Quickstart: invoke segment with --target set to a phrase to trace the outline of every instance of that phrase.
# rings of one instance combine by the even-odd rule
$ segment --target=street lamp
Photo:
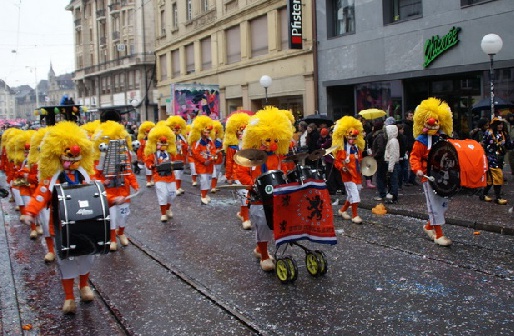
[[[491,115],[491,121],[495,117],[494,106],[494,79],[493,60],[493,56],[499,52],[502,48],[503,44],[501,37],[495,34],[487,34],[482,38],[481,45],[483,52],[490,56],[490,93]]]
[[[130,104],[134,107],[135,113],[135,119],[136,123],[141,121],[138,115],[137,108],[138,107],[140,103],[139,100],[135,99],[132,99],[130,102]]]
[[[267,75],[263,75],[260,79],[260,84],[265,90],[265,103],[267,106],[268,102],[267,95],[267,91],[268,87],[270,87],[272,83],[272,79],[271,77]]]

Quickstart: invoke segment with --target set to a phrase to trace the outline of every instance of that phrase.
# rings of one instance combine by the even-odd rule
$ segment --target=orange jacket
[[[253,186],[256,180],[262,173],[262,165],[254,167],[245,167],[236,164],[236,178],[244,185],[249,185]],[[267,155],[266,165],[267,171],[274,170],[283,170],[282,157],[275,154]]]
[[[226,179],[230,181],[231,180],[235,180],[236,178],[235,169],[236,171],[237,165],[234,160],[234,156],[237,152],[238,148],[238,145],[228,146],[225,153],[225,171]]]
[[[213,174],[214,162],[216,158],[216,149],[215,145],[212,140],[208,139],[199,139],[192,147],[192,155],[195,163],[196,173],[199,174]],[[206,164],[208,160],[210,163]]]
[[[346,150],[339,150],[336,154],[334,162],[334,167],[338,169],[341,173],[343,183],[344,182],[353,182],[357,184],[357,185],[362,184],[362,175],[360,169],[360,164],[362,160],[362,151],[357,149],[357,153],[353,153],[349,154]],[[348,163],[345,161],[349,159]]]
[[[427,173],[428,159],[428,155],[429,151],[427,146],[420,141],[416,140],[414,143],[412,150],[410,154],[409,162],[411,166],[411,170],[416,174],[419,170],[423,171],[424,175],[428,174]],[[422,182],[428,181],[423,177]]]
[[[161,176],[154,167],[166,161],[166,159],[158,158],[157,155],[157,151],[154,155],[148,156],[146,157],[145,164],[147,168],[152,170],[153,172],[153,180],[156,182],[164,182],[169,183],[174,182],[176,181],[175,177],[176,176],[172,173],[168,175]],[[168,161],[170,157],[171,157],[169,153],[168,154]]]
[[[116,187],[109,187],[104,184],[107,196],[108,203],[110,207],[114,205],[114,201],[116,197],[121,196],[126,197],[130,195],[131,191],[131,186],[135,191],[139,190],[139,186],[136,177],[131,171],[128,175],[121,175],[121,177],[124,181],[123,185]],[[125,203],[130,203],[130,199],[125,201]]]

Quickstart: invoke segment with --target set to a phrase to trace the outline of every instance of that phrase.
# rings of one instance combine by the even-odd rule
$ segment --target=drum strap
[[[66,171],[63,171],[60,173],[58,178],[61,184],[66,183],[67,183],[70,185],[75,185],[82,184],[82,183],[84,180],[84,176],[77,170],[74,171],[75,177],[75,181],[72,181],[65,172]]]

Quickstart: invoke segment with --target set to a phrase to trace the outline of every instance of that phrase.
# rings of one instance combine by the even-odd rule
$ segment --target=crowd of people
[[[368,120],[361,117],[345,116],[331,124],[296,122],[291,112],[268,106],[251,116],[244,112],[231,113],[225,125],[206,116],[197,116],[190,125],[178,115],[156,123],[145,121],[141,125],[123,124],[120,120],[92,121],[81,126],[68,120],[37,130],[7,129],[2,135],[0,168],[5,174],[8,187],[0,191],[0,196],[7,197],[10,193],[20,213],[20,220],[30,225],[30,240],[43,234],[47,247],[44,263],[58,261],[65,298],[62,310],[66,315],[75,313],[74,279],[79,278],[80,299],[87,302],[95,298],[87,282],[94,258],[90,255],[80,255],[70,259],[61,256],[56,243],[51,208],[58,205],[51,198],[56,187],[100,182],[105,189],[109,215],[109,251],[118,250],[118,239],[122,247],[130,244],[124,230],[129,222],[131,195],[138,192],[139,186],[134,173],[144,172],[146,187],[155,189],[162,224],[173,218],[172,205],[183,192],[184,167],[189,166],[192,186],[199,187],[201,206],[208,206],[224,170],[227,184],[238,185],[239,205],[234,215],[245,230],[256,229],[256,244],[251,253],[259,259],[262,270],[271,272],[275,267],[275,259],[267,247],[273,238],[269,201],[256,186],[261,178],[270,175],[273,183],[285,183],[298,166],[308,170],[306,178],[323,181],[333,205],[340,205],[337,214],[352,223],[363,224],[358,210],[362,188],[376,189],[375,201],[393,203],[400,202],[400,191],[403,187],[422,184],[429,220],[422,230],[439,246],[449,246],[452,242],[442,231],[449,199],[434,192],[427,169],[427,158],[432,146],[453,134],[452,112],[446,103],[432,97],[421,102],[414,111],[407,111],[403,120],[387,117]],[[506,120],[498,116],[491,121],[482,118],[468,136],[481,144],[487,158],[487,183],[480,193],[480,201],[493,202],[489,194],[492,188],[497,205],[508,204],[502,196],[504,162],[507,158],[514,175],[514,115],[509,115]],[[376,172],[363,178],[362,159],[371,156],[376,162]],[[105,163],[113,158],[119,161],[112,165]]]

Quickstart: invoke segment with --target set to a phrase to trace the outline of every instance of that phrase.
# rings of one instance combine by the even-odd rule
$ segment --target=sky
[[[29,85],[34,88],[36,81],[47,80],[51,64],[57,76],[75,71],[74,52],[74,26],[72,13],[64,8],[69,4],[71,0],[1,0],[2,5],[0,9],[0,79],[4,80],[9,86],[14,87],[21,85]]]

